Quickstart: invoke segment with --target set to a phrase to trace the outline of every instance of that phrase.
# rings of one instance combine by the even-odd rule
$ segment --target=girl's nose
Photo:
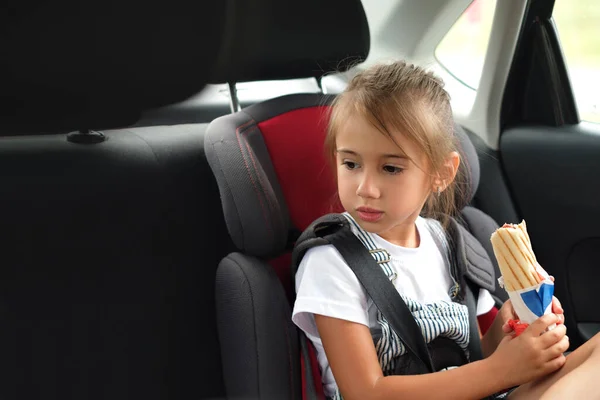
[[[356,193],[359,197],[368,198],[380,198],[380,191],[376,182],[374,178],[368,173],[364,173],[361,178],[362,178],[358,187]]]

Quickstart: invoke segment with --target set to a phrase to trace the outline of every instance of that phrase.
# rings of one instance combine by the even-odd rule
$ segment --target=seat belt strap
[[[433,364],[422,333],[406,304],[388,277],[363,244],[350,229],[342,229],[326,238],[339,252],[356,276],[375,305],[386,319],[410,353],[422,364],[423,372],[434,372]]]
[[[483,355],[480,343],[477,316],[476,294],[467,281],[464,286],[465,292],[465,302],[468,310],[469,320],[469,325],[470,337],[468,349],[469,349],[469,358],[471,362],[483,359]]]

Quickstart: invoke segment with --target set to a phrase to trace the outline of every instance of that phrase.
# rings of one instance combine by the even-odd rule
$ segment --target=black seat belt
[[[468,282],[464,285],[465,291],[465,302],[468,309],[470,334],[469,347],[469,357],[470,361],[482,360],[483,356],[479,335],[479,331],[477,317],[477,310],[476,297],[479,293],[476,294]]]
[[[320,396],[318,396],[314,381],[313,380],[313,374],[311,360],[309,353],[308,344],[308,339],[305,335],[301,335],[300,340],[301,356],[304,362],[304,374],[305,372],[304,388],[305,392],[303,397],[307,400],[320,400]]]
[[[423,335],[412,314],[391,281],[389,279],[361,242],[350,229],[341,229],[326,238],[338,251],[352,270],[374,303],[403,343],[408,351],[413,354],[422,365],[424,372],[435,372],[430,354],[427,348]]]

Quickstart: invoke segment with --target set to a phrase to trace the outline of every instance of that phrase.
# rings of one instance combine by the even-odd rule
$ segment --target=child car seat
[[[227,255],[219,264],[216,281],[217,319],[227,395],[231,398],[264,399],[301,399],[309,390],[321,395],[316,363],[301,363],[298,334],[291,320],[291,301],[293,297],[290,273],[290,252],[297,234],[323,214],[335,211],[335,184],[323,151],[329,107],[334,96],[319,94],[295,94],[268,100],[215,120],[208,127],[205,138],[206,156],[218,183],[228,232],[239,251]],[[320,77],[338,67],[347,68],[351,65],[343,60],[365,59],[369,49],[368,25],[360,1],[333,1],[313,0],[297,3],[301,6],[285,16],[294,21],[282,25],[278,8],[261,7],[271,2],[261,1],[252,12],[261,22],[254,26],[266,35],[251,33],[244,42],[241,27],[236,33],[245,46],[244,54],[268,54],[265,58],[253,57],[246,59],[232,50],[226,69],[219,76],[219,81],[261,80],[291,78]],[[458,205],[470,230],[485,246],[497,225],[488,215],[467,206],[475,194],[479,177],[477,153],[462,129],[457,128],[468,177],[466,195]],[[304,6],[310,9],[313,4],[316,11],[310,18],[305,18]],[[495,264],[491,247],[485,248]],[[285,44],[280,58],[277,50]]]

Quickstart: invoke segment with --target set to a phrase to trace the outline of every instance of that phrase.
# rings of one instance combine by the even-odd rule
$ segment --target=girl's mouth
[[[356,210],[360,219],[366,222],[375,222],[379,220],[383,215],[383,211],[378,210],[367,207],[360,207],[356,209]]]

